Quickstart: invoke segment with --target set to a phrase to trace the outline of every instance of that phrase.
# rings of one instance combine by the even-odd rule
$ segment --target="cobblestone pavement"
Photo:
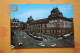
[[[49,47],[53,47],[50,45],[55,44],[55,47],[74,47],[74,38],[72,37],[65,39],[59,39],[49,36],[48,35],[46,40],[45,38],[43,41],[36,40],[31,37],[26,33],[24,32],[26,31],[16,31],[14,37],[14,42],[15,48],[40,48]],[[44,47],[39,45],[41,43],[45,45]],[[21,45],[19,45],[19,41],[20,42],[24,43]]]

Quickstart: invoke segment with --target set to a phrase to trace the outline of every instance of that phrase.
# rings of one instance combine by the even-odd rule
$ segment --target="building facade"
[[[48,17],[48,18],[37,20],[34,21],[31,16],[30,18],[29,16],[28,21],[26,24],[27,24],[27,32],[30,33],[41,33],[53,36],[62,36],[66,34],[68,34],[72,32],[73,32],[73,19],[71,18],[67,18],[63,16],[62,12],[59,11],[58,8],[56,8],[52,10],[51,13]]]
[[[13,18],[15,19],[11,19],[11,29],[12,31],[19,30],[23,30],[27,28],[27,26],[25,22],[22,22],[17,19]]]
[[[15,19],[11,19],[11,30],[17,30],[21,27],[20,26],[19,20],[14,18]]]

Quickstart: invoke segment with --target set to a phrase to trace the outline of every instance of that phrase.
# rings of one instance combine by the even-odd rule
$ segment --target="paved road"
[[[74,42],[73,38],[63,39],[57,39],[53,37],[48,36],[48,38],[47,36],[48,40],[46,39],[45,39],[42,41],[36,40],[27,35],[24,31],[16,31],[14,37],[15,48],[39,48],[43,47],[38,44],[42,43],[46,46],[44,47],[51,47],[52,44],[56,44],[56,47],[73,47],[74,46]],[[19,46],[18,44],[19,42],[23,42],[23,45]]]

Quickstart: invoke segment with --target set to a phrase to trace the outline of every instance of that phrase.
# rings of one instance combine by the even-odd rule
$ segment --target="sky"
[[[47,16],[49,16],[52,9],[58,7],[58,8],[60,11],[61,12],[62,12],[64,17],[71,18],[73,18],[73,5],[71,4],[11,4],[10,8],[11,18],[11,19],[15,18],[19,19],[19,21],[27,22],[25,21],[27,21],[27,17],[28,19],[31,15],[32,16],[34,20],[42,19],[47,18],[49,17]],[[13,6],[17,6],[18,7],[18,11],[14,12],[13,10]]]

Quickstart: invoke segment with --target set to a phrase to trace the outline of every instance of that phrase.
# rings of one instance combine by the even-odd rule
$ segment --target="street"
[[[13,41],[14,39],[14,44],[15,48],[42,48],[55,47],[73,47],[74,45],[74,38],[73,37],[65,38],[67,39],[61,38],[55,38],[50,36],[44,35],[48,38],[46,40],[44,37],[42,41],[36,40],[31,37],[24,31],[20,30],[21,31],[16,31],[14,32],[14,36]],[[21,45],[20,46],[20,44],[21,44]]]

